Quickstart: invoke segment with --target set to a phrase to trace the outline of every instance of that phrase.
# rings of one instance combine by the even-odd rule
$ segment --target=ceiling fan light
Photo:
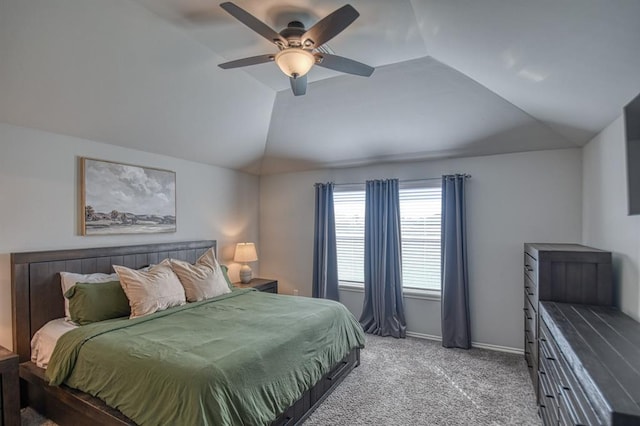
[[[295,74],[296,77],[301,77],[307,74],[315,62],[315,58],[309,51],[299,48],[288,48],[277,53],[275,57],[275,61],[282,72],[292,78]]]

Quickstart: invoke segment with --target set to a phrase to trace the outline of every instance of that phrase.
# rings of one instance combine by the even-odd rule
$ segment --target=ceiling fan
[[[220,64],[219,67],[226,69],[248,66],[274,61],[283,72],[289,76],[292,90],[295,96],[305,95],[307,85],[307,74],[314,64],[326,68],[346,73],[368,77],[373,73],[374,68],[359,62],[343,57],[323,52],[318,49],[349,26],[360,14],[350,5],[346,5],[331,13],[307,30],[300,21],[292,21],[279,33],[243,9],[231,2],[224,2],[219,5],[231,15],[266,39],[275,44],[279,51],[274,54],[265,54],[236,60]]]

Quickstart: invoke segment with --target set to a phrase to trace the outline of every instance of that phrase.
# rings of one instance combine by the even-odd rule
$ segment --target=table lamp
[[[247,242],[245,243],[238,243],[235,250],[234,261],[239,263],[243,263],[239,273],[241,282],[246,284],[250,282],[252,278],[252,272],[251,268],[246,264],[249,262],[253,262],[258,260],[255,244],[251,242]]]

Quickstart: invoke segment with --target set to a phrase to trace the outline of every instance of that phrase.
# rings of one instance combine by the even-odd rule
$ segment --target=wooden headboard
[[[11,264],[13,339],[14,352],[18,354],[21,362],[29,361],[31,356],[30,342],[35,332],[50,320],[64,317],[64,300],[61,288],[59,272],[63,271],[86,274],[93,273],[113,273],[112,265],[120,265],[137,269],[151,264],[155,264],[166,258],[172,258],[193,262],[210,247],[216,248],[216,240],[197,241],[83,249],[16,253],[11,253]]]

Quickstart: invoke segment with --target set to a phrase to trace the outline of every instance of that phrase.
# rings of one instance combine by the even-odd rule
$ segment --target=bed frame
[[[64,271],[80,273],[112,273],[112,265],[123,265],[135,269],[157,263],[167,257],[193,262],[210,247],[216,248],[216,241],[193,241],[185,242],[69,250],[11,253],[12,288],[13,346],[20,358],[21,406],[30,406],[40,413],[61,425],[134,425],[132,421],[117,410],[108,406],[102,400],[63,385],[59,387],[47,385],[44,379],[44,371],[31,362],[30,341],[35,332],[50,320],[64,316],[64,301],[61,290],[59,272]],[[338,363],[309,390],[274,421],[272,425],[292,425],[301,424],[333,390],[360,362],[359,349],[354,349],[342,361]]]

